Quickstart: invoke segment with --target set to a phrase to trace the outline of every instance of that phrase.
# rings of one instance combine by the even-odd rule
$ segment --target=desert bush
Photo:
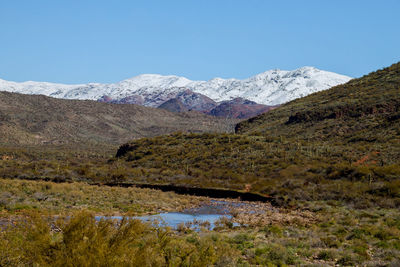
[[[96,221],[91,213],[83,212],[71,217],[54,221],[50,218],[45,218],[33,213],[21,219],[14,225],[9,225],[0,234],[0,266],[34,265],[47,266],[203,266],[227,261],[226,257],[229,257],[231,262],[236,262],[238,255],[228,244],[217,241],[207,236],[197,238],[196,243],[176,235],[167,228],[149,226],[137,220],[124,219],[118,222],[107,220]]]

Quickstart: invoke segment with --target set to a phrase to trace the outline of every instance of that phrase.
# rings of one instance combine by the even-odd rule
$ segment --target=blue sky
[[[312,0],[295,1],[241,0],[191,0],[129,1],[115,0],[111,1],[93,0],[1,0],[0,5],[0,78],[17,81],[34,80],[67,83],[114,82],[145,73],[173,74],[196,80],[206,80],[216,77],[231,78],[245,78],[270,69],[293,69],[303,66],[311,66],[355,77],[392,64],[400,60],[400,0],[375,1],[359,0],[336,1]]]

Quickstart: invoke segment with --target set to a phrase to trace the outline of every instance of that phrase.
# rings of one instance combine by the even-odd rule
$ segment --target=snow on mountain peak
[[[317,68],[306,66],[290,71],[275,69],[264,72],[243,80],[233,79],[214,78],[208,81],[192,81],[186,78],[172,75],[146,74],[139,75],[116,83],[107,84],[93,83],[73,85],[29,81],[20,83],[0,80],[0,90],[30,94],[42,94],[59,98],[76,99],[85,99],[98,100],[105,96],[115,100],[119,100],[132,97],[142,99],[144,106],[157,106],[168,100],[173,98],[183,91],[188,89],[196,93],[202,94],[218,102],[233,99],[239,97],[251,100],[258,103],[268,105],[275,105],[284,103],[294,99],[350,81],[350,77],[317,69]]]

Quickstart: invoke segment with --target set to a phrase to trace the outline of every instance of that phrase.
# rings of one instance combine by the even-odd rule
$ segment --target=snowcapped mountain
[[[258,103],[271,106],[281,104],[297,98],[347,82],[352,78],[346,76],[317,69],[313,67],[303,67],[292,71],[278,70],[270,70],[244,80],[215,78],[208,81],[192,81],[183,77],[173,76],[165,76],[154,74],[143,74],[117,83],[107,84],[94,83],[70,85],[42,82],[11,82],[0,79],[0,91],[16,92],[26,94],[41,94],[58,98],[71,99],[85,99],[121,103],[132,103],[156,107],[171,99],[175,98],[187,90],[203,95],[217,102],[241,98],[251,100]]]
[[[238,97],[254,101],[261,104],[270,105],[279,105],[297,98],[302,97],[315,92],[327,89],[336,85],[344,83],[350,80],[350,77],[330,72],[319,70],[313,67],[303,67],[293,71],[277,70],[270,70],[265,72],[243,80],[232,79],[224,80],[219,78],[213,79],[207,82],[198,82],[194,91],[205,95],[217,101],[227,100]]]

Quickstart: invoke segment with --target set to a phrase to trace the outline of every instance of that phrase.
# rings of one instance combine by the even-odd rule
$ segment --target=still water
[[[160,213],[155,215],[137,216],[128,218],[133,219],[137,219],[141,220],[145,222],[153,222],[163,226],[168,226],[172,228],[177,229],[179,225],[185,224],[187,228],[188,227],[195,229],[200,229],[200,227],[204,227],[210,229],[215,228],[216,224],[220,219],[224,217],[230,220],[231,216],[229,213],[230,207],[233,205],[239,205],[236,203],[221,201],[217,201],[213,200],[208,204],[204,204],[199,207],[194,208],[186,210],[182,212],[174,212]],[[96,220],[107,219],[113,219],[120,220],[124,217],[120,216],[96,216]],[[238,226],[238,224],[234,223],[233,226]]]

